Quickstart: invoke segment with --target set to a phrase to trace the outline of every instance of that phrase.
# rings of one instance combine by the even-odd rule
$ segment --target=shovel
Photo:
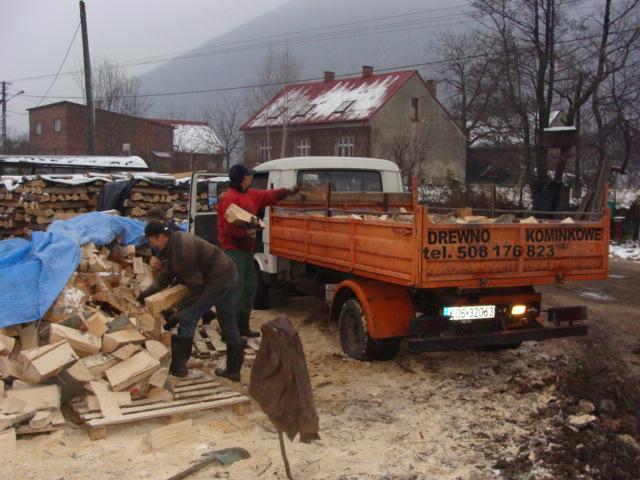
[[[181,480],[202,469],[213,462],[217,461],[222,465],[227,465],[235,462],[239,460],[250,458],[250,455],[248,451],[240,447],[233,447],[214,451],[203,454],[204,459],[189,468],[170,477],[166,480]]]

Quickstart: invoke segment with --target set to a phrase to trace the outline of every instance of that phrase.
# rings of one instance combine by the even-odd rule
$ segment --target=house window
[[[310,156],[311,150],[310,146],[309,139],[305,137],[306,138],[299,138],[295,139],[295,144],[296,152],[297,156]]]
[[[336,147],[335,145],[336,156],[340,156],[349,157],[353,156],[354,152],[354,136],[343,136],[336,139]]]
[[[54,131],[56,132],[60,132],[61,130],[61,120],[60,118],[56,118],[54,121]]]
[[[337,113],[341,114],[346,112],[346,110],[356,101],[352,100],[346,100],[341,103],[333,112],[333,113]]]
[[[259,158],[261,162],[267,161],[271,159],[271,147],[267,139],[263,140],[259,140]]]
[[[41,122],[37,122],[35,128],[35,132],[38,136],[39,135],[42,133],[42,126]]]
[[[412,121],[419,121],[419,99],[416,97],[412,97],[411,100],[411,117]]]

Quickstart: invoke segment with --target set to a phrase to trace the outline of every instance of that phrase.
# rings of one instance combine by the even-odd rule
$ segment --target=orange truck
[[[587,334],[586,307],[575,306],[541,309],[541,294],[535,291],[534,286],[560,284],[572,281],[606,279],[608,271],[609,215],[607,208],[588,221],[556,220],[498,223],[435,223],[427,205],[420,205],[412,194],[333,193],[328,190],[324,204],[291,204],[272,208],[269,214],[269,246],[271,254],[297,265],[302,275],[323,279],[330,287],[330,319],[338,322],[342,348],[349,357],[362,360],[381,360],[393,358],[398,352],[402,341],[406,341],[410,351],[419,352],[479,347],[514,348],[526,341]]]
[[[316,184],[322,194],[307,196],[267,209],[263,218],[267,226],[254,257],[259,283],[257,307],[285,306],[290,288],[305,293],[324,295],[330,305],[330,318],[338,322],[342,348],[349,357],[362,360],[393,359],[404,340],[411,351],[419,352],[479,347],[514,348],[527,341],[587,334],[586,307],[572,306],[542,309],[541,296],[534,287],[575,281],[607,279],[608,270],[609,212],[607,207],[579,222],[557,212],[551,220],[545,212],[512,212],[496,221],[459,221],[455,217],[435,216],[432,208],[418,201],[417,195],[403,192],[400,170],[390,161],[366,158],[324,157],[295,157],[264,162],[255,168],[253,188],[290,188],[296,184]],[[215,210],[200,213],[191,205],[190,231],[215,241]],[[192,203],[197,194],[195,187],[206,180],[211,203],[215,204],[217,178],[212,174],[195,174],[192,183]],[[467,210],[466,215],[488,213]],[[536,214],[539,221],[523,219]]]

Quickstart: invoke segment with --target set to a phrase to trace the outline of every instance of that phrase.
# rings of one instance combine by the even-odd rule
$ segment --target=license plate
[[[478,306],[445,307],[443,312],[444,316],[449,316],[452,321],[472,320],[479,319],[486,319],[495,318],[495,305],[480,305]]]

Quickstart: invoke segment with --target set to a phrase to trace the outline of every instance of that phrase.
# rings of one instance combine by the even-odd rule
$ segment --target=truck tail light
[[[526,305],[513,305],[511,308],[511,315],[522,315],[526,313],[526,309],[527,309]]]

